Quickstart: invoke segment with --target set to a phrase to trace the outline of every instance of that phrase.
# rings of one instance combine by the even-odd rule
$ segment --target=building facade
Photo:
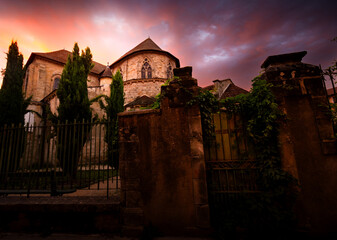
[[[124,83],[125,101],[125,105],[129,104],[141,97],[152,99],[160,92],[160,86],[173,76],[173,69],[180,66],[179,60],[169,52],[163,50],[149,38],[148,38],[122,56],[110,66],[106,66],[97,62],[93,62],[94,66],[88,76],[88,90],[89,100],[101,94],[109,95],[111,80],[112,82],[112,74],[114,74],[119,70],[122,75]],[[32,103],[29,108],[37,112],[43,116],[44,106],[48,105],[53,113],[57,112],[58,101],[56,93],[64,66],[71,52],[64,50],[53,51],[55,52],[41,53],[32,53],[26,64],[26,74],[23,87],[27,97],[32,95]],[[92,106],[94,115],[97,113],[99,117],[102,117],[103,113],[98,104],[94,103]],[[39,122],[41,121],[32,114],[26,116],[26,122]]]

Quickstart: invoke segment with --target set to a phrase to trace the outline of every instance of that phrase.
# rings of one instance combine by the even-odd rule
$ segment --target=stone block
[[[192,77],[192,67],[190,66],[186,66],[188,67],[180,68],[176,68],[173,70],[174,74],[174,76],[181,77]]]
[[[144,221],[144,214],[142,209],[140,208],[125,208],[123,212],[123,221],[124,225],[129,226],[142,226]]]
[[[126,190],[131,190],[135,191],[140,189],[140,179],[138,178],[129,178],[125,180],[125,186],[124,186]]]
[[[200,179],[205,178],[206,174],[204,158],[201,158],[198,156],[194,157],[192,157],[192,178],[195,179]]]
[[[323,139],[321,145],[322,143],[322,148],[323,154],[328,155],[332,155],[337,154],[337,143],[336,139]]]
[[[134,161],[125,161],[125,169],[124,167],[125,174],[125,178],[139,178],[140,176],[139,167],[140,161],[137,159],[132,160]]]
[[[193,179],[193,188],[194,204],[207,204],[208,202],[208,196],[206,183],[205,179],[203,179],[197,178],[199,179]]]
[[[197,227],[204,228],[209,228],[210,226],[210,218],[209,205],[207,204],[203,204],[205,205],[197,205],[195,206],[196,210],[196,223]]]
[[[197,136],[192,137],[192,139],[190,139],[190,147],[191,151],[190,155],[193,157],[198,157],[203,158],[204,153],[204,149],[202,141],[200,138],[201,138],[201,135],[197,135]]]
[[[142,201],[141,194],[139,191],[127,190],[125,191],[126,207],[128,208],[132,208],[139,207],[143,205]]]

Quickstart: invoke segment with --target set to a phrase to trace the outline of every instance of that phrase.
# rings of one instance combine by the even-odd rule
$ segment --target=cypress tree
[[[87,82],[88,74],[93,66],[92,61],[92,55],[90,49],[87,47],[80,56],[79,52],[79,48],[77,43],[75,43],[71,57],[70,55],[63,70],[57,93],[60,103],[58,109],[58,116],[56,118],[61,125],[57,131],[58,136],[57,155],[64,173],[73,177],[76,176],[77,169],[80,153],[85,143],[88,134],[90,130],[90,125],[72,124],[76,122],[80,123],[83,121],[87,123],[91,120],[92,114],[90,106],[90,102],[88,97]],[[70,123],[68,125],[64,123]]]
[[[23,68],[23,55],[19,53],[17,42],[12,41],[7,54],[7,62],[2,87],[0,90],[0,127],[2,127],[6,124],[9,125],[13,124],[18,125],[20,122],[23,126],[24,120],[24,116],[27,112],[27,108],[31,99],[25,100],[22,91],[23,80],[25,72]]]
[[[27,108],[30,102],[30,98],[24,99],[22,88],[25,71],[23,67],[23,55],[19,51],[17,43],[12,41],[7,54],[7,62],[2,87],[0,90],[0,127],[1,131],[0,144],[1,148],[0,156],[2,156],[2,160],[0,163],[0,172],[6,171],[7,172],[11,172],[16,170],[18,166],[19,160],[23,152],[24,141],[22,136],[24,133],[24,128],[18,128],[20,123],[22,127],[24,123],[24,115],[28,112]],[[3,129],[7,124],[7,128],[13,125],[15,127],[11,131]]]
[[[92,55],[88,46],[82,53],[80,57],[79,52],[79,48],[77,43],[75,43],[72,54],[72,56],[68,56],[68,60],[63,70],[61,78],[57,92],[57,96],[60,102],[58,109],[58,120],[63,123],[66,121],[71,122],[75,121],[80,122],[84,119],[86,121],[90,121],[92,115],[90,107],[90,102],[88,97],[87,82],[87,78],[89,73],[93,66],[92,61]]]
[[[110,96],[103,96],[104,100],[105,100],[106,104],[100,99],[99,102],[101,109],[105,111],[107,117],[103,117],[103,120],[107,122],[106,125],[107,125],[106,129],[105,140],[108,145],[108,163],[116,169],[118,169],[119,165],[118,139],[118,118],[117,114],[124,111],[124,87],[121,73],[118,70],[115,75],[112,76],[112,82],[110,85]]]

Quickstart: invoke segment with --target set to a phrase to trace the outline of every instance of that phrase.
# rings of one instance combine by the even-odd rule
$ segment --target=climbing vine
[[[296,188],[297,184],[296,179],[287,172],[282,169],[281,163],[280,151],[278,141],[279,129],[280,123],[286,118],[279,109],[274,96],[270,90],[272,85],[259,77],[256,77],[252,82],[252,89],[250,93],[245,95],[241,95],[223,100],[220,104],[227,109],[227,111],[240,114],[246,122],[247,131],[250,139],[255,146],[256,154],[259,170],[259,176],[257,180],[258,187],[261,192],[256,199],[250,199],[250,213],[258,217],[258,224],[254,224],[255,230],[264,230],[261,228],[267,228],[270,230],[289,230],[294,222],[292,207],[296,198],[297,192]]]
[[[255,219],[255,221],[243,223],[245,227],[255,231],[268,230],[289,230],[293,225],[294,221],[292,209],[297,193],[296,179],[282,169],[278,139],[280,123],[286,118],[280,111],[273,95],[270,89],[271,85],[257,76],[252,82],[252,88],[250,93],[244,94],[218,101],[211,92],[205,90],[201,90],[198,96],[188,103],[189,105],[198,104],[200,108],[203,131],[204,144],[214,137],[214,128],[212,118],[213,113],[217,112],[221,109],[225,109],[228,113],[239,114],[244,121],[248,135],[248,140],[254,144],[256,152],[256,156],[259,172],[257,182],[260,193],[252,197],[250,196],[245,199],[241,205],[232,205],[241,207],[232,211],[238,216],[245,216],[250,215],[249,219]]]

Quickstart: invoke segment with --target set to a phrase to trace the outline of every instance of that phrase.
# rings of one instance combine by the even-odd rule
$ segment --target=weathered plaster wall
[[[319,232],[326,232],[335,231],[337,224],[337,209],[336,205],[337,193],[335,190],[337,183],[337,149],[336,140],[333,136],[332,122],[326,113],[328,103],[325,95],[319,68],[317,66],[306,64],[290,59],[289,63],[285,63],[273,65],[267,67],[263,76],[267,81],[274,84],[273,91],[276,97],[281,110],[286,114],[286,121],[281,124],[280,135],[280,145],[282,152],[282,162],[284,168],[298,178],[300,186],[300,191],[296,207],[296,211],[300,227],[306,231]]]
[[[126,230],[134,229],[152,224],[157,230],[171,235],[192,232],[209,227],[209,212],[205,174],[205,166],[202,139],[202,134],[200,112],[198,106],[187,108],[185,106],[189,96],[184,96],[184,91],[179,90],[180,85],[174,83],[164,89],[168,97],[162,101],[161,110],[152,110],[120,113],[119,117],[120,137],[120,164],[121,186],[121,199],[124,210],[124,223]],[[192,92],[197,92],[196,81],[190,78],[189,85]]]

